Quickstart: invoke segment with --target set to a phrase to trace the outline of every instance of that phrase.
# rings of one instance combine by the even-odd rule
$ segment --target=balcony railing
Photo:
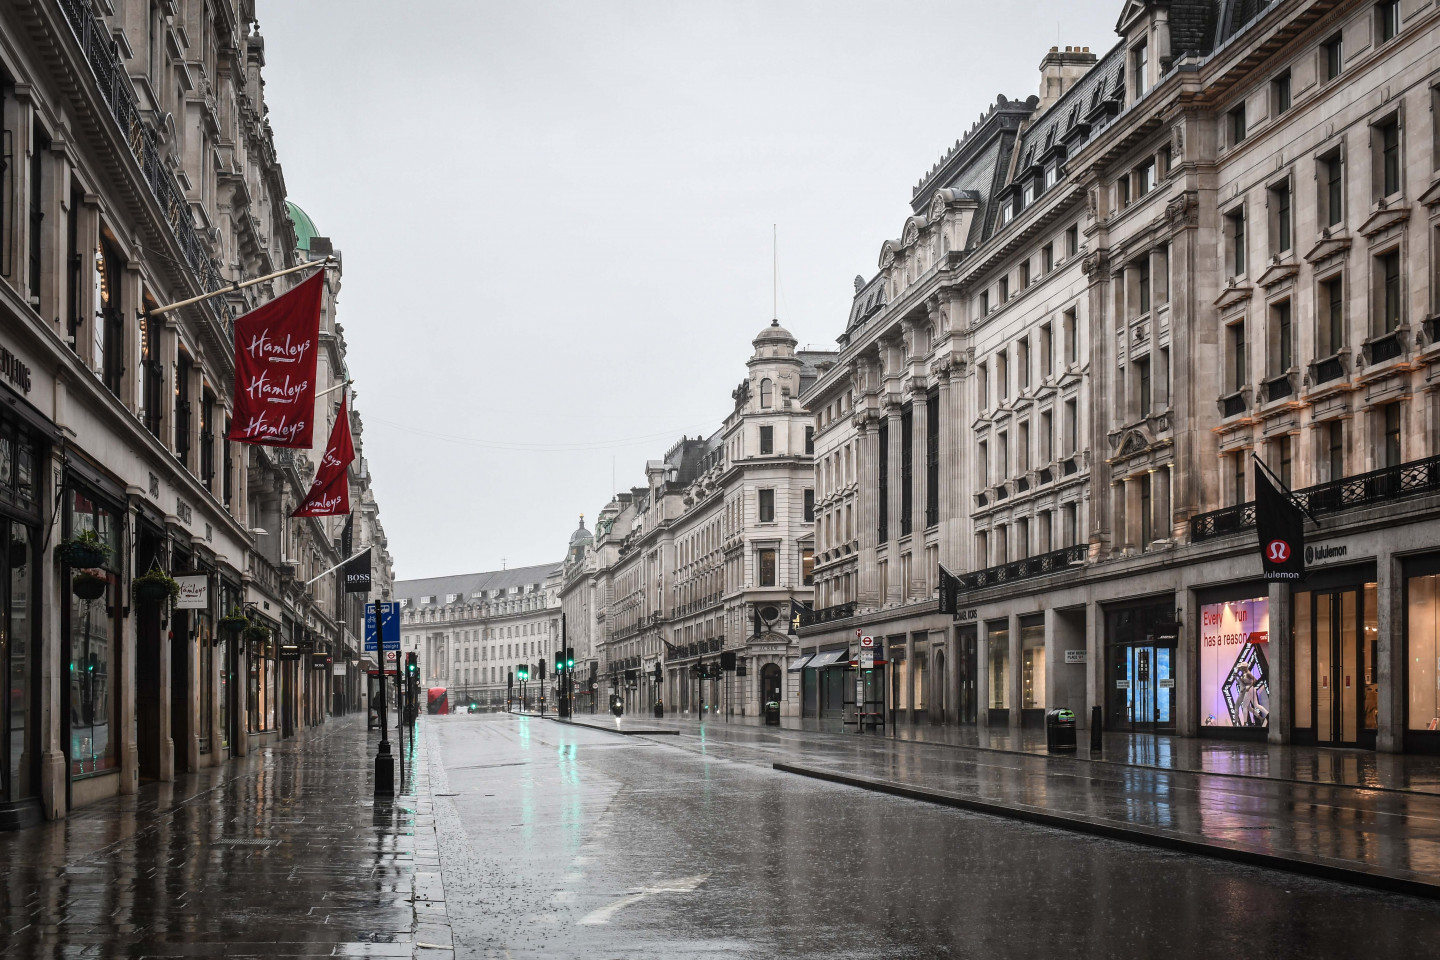
[[[850,618],[855,615],[856,605],[852,602],[816,609],[801,609],[799,613],[799,626],[803,627]]]
[[[1345,373],[1344,365],[1340,357],[1336,355],[1314,363],[1314,381],[1316,385],[1343,377]]]
[[[1274,378],[1264,381],[1267,402],[1273,402],[1290,396],[1294,393],[1293,384],[1289,374],[1283,374]]]
[[[1370,365],[1378,364],[1399,357],[1403,352],[1402,332],[1397,330],[1369,342],[1365,347]]]
[[[1078,544],[1062,549],[963,574],[960,578],[965,590],[976,590],[1043,575],[1072,566],[1083,564],[1088,556],[1088,544]]]
[[[144,122],[127,72],[120,58],[116,44],[103,23],[96,19],[85,0],[58,0],[58,5],[72,29],[114,120],[140,167],[152,194],[161,210],[182,253],[199,286],[207,293],[226,287],[191,221],[189,202],[160,157],[154,135]],[[200,305],[228,332],[233,318],[224,297],[215,297]]]
[[[1224,397],[1220,400],[1222,418],[1227,418],[1239,415],[1245,412],[1248,406],[1246,395],[1242,390]]]
[[[1418,494],[1440,492],[1440,455],[1345,478],[1294,491],[1297,501],[1313,514],[1330,513],[1387,502]],[[1191,519],[1191,542],[1198,542],[1252,528],[1255,524],[1255,504],[1250,502],[1198,515]]]

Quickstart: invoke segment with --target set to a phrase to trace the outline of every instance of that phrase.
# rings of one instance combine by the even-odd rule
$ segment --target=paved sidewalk
[[[900,723],[891,731],[863,736],[1002,752],[1066,758],[1080,761],[1212,774],[1217,776],[1267,779],[1389,791],[1415,792],[1440,796],[1440,756],[1377,753],[1369,750],[1295,746],[1274,746],[1267,743],[1145,734],[1104,733],[1102,754],[1092,755],[1088,749],[1088,731],[1079,730],[1080,749],[1073,754],[1048,754],[1043,730]],[[662,720],[628,713],[621,723],[696,732],[702,727],[721,730],[728,726],[763,727],[760,717],[668,716]],[[858,736],[837,720],[786,718],[782,718],[781,729]],[[576,722],[613,723],[608,715],[577,715]]]
[[[794,723],[777,728],[750,723],[639,720],[675,728],[682,733],[677,743],[713,755],[772,765],[775,769],[901,796],[1214,857],[1267,866],[1432,898],[1440,898],[1440,796],[1417,790],[1379,790],[1357,786],[1248,775],[1236,776],[1125,763],[1103,763],[988,748],[807,730]],[[614,729],[611,725],[582,718],[588,727]]]
[[[4,957],[98,956],[266,957],[307,956],[449,956],[451,943],[439,873],[423,735],[409,790],[392,804],[373,801],[373,759],[378,734],[366,731],[363,716],[337,718],[247,757],[164,784],[144,784],[137,796],[110,799],[75,812],[67,819],[0,836],[0,887],[5,891],[0,933]]]

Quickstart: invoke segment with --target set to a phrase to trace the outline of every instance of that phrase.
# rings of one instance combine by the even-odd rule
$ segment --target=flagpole
[[[342,389],[353,383],[353,379],[347,379],[336,385],[319,392],[316,395],[316,399],[323,397],[338,390]]]
[[[1252,452],[1252,458],[1265,472],[1285,493],[1292,503],[1299,509],[1314,523],[1318,526],[1322,525],[1309,509],[1307,505],[1300,502],[1294,493],[1257,454]]]
[[[157,316],[190,305],[233,292],[292,273],[314,267],[327,267],[339,263],[333,256],[328,256],[322,260],[309,262],[244,281],[233,281],[227,286],[218,290],[148,310],[143,313],[148,316]]]
[[[373,545],[364,548],[352,556],[338,563],[310,580],[306,581],[307,586],[315,582],[361,556],[372,551]]]

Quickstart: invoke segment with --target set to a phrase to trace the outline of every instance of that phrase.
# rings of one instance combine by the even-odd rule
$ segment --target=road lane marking
[[[642,888],[606,906],[591,912],[576,923],[584,926],[608,924],[613,916],[625,907],[638,902],[653,894],[670,893],[685,893],[692,892],[708,878],[709,873],[662,882],[660,885]]]

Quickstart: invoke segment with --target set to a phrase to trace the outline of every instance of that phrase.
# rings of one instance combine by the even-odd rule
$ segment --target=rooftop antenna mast
[[[772,318],[778,321],[778,226],[772,222]]]

